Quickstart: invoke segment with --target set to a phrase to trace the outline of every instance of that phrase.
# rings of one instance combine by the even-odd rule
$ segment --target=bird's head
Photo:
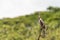
[[[42,16],[38,16],[39,21],[41,17]]]

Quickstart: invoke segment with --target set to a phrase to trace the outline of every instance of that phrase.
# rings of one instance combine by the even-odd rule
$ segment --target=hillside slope
[[[47,33],[45,38],[42,38],[41,36],[41,40],[60,40],[60,11],[56,12],[51,12],[46,11],[42,12],[36,12],[34,14],[23,16],[21,16],[13,18],[5,18],[0,20],[0,40],[37,40],[39,34],[40,26],[38,20],[38,13],[40,13],[41,18],[43,19],[45,23],[48,27]]]

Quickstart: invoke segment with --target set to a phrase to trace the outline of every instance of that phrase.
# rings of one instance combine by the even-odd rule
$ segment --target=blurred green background
[[[13,18],[8,18],[0,19],[0,40],[37,40],[37,39],[39,35],[40,26],[38,20],[38,18],[39,12],[42,19],[43,19],[45,23],[48,28],[47,32],[46,30],[47,33],[45,38],[40,37],[42,38],[39,39],[44,40],[60,40],[60,8],[59,7],[55,7],[49,6],[47,9],[47,11],[42,11],[34,12],[33,14],[22,16],[17,17]]]

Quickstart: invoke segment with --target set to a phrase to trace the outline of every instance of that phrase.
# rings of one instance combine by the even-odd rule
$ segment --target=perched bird
[[[40,27],[41,29],[45,29],[45,24],[41,17],[39,15],[39,19]]]
[[[40,30],[38,40],[39,40],[40,36],[45,37],[45,24],[42,18],[39,16],[39,18]],[[42,32],[42,36],[41,34]]]

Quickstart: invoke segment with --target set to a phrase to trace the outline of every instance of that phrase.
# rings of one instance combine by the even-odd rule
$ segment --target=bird
[[[45,24],[42,18],[39,16],[39,20],[40,28],[45,29]]]
[[[39,14],[38,20],[39,18],[40,30],[38,40],[39,40],[41,36],[44,37],[45,37],[45,24],[43,20]],[[42,33],[43,35],[40,34]],[[43,31],[43,33],[41,32]]]

